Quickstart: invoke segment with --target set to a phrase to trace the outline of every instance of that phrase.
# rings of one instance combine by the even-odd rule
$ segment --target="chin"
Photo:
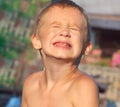
[[[52,56],[55,58],[60,60],[73,61],[78,58],[74,57],[73,57],[66,55],[67,56],[63,55],[55,55],[57,56]]]
[[[48,51],[44,51],[44,53],[46,56],[53,57],[57,59],[65,59],[63,60],[71,59],[71,60],[79,58],[78,57],[78,55],[73,55],[69,53],[71,52],[59,52],[51,51],[53,52],[49,51],[51,52]]]

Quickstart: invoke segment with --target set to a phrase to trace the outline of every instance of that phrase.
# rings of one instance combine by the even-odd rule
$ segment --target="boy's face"
[[[54,6],[46,13],[45,14],[42,18],[40,24],[41,22],[41,26],[39,28],[39,34],[38,34],[40,42],[41,47],[40,47],[43,54],[57,58],[68,59],[76,60],[80,55],[82,50],[84,37],[81,32],[82,22],[82,16],[79,10],[75,9],[76,8],[67,7],[63,8],[55,6]]]

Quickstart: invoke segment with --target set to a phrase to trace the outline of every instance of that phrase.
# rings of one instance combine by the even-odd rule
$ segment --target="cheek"
[[[84,40],[82,35],[78,34],[76,34],[76,36],[75,34],[73,39],[76,45],[77,43],[80,47],[82,45]]]
[[[83,38],[79,36],[76,36],[74,42],[76,52],[80,53],[82,51],[83,45]]]
[[[53,36],[53,33],[46,33],[46,35],[43,35],[40,39],[42,47],[42,48],[46,48],[50,47],[50,43],[51,45],[53,38],[52,40]]]

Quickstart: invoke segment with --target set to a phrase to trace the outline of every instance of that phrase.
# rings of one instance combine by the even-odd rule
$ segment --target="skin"
[[[75,62],[76,60],[80,55],[82,51],[83,45],[84,36],[82,34],[80,30],[82,26],[82,20],[81,22],[82,15],[80,11],[74,8],[69,7],[63,8],[55,6],[56,7],[53,7],[43,16],[39,30],[38,35],[33,35],[31,39],[32,39],[32,42],[35,49],[40,49],[43,58],[44,66],[45,67],[43,71],[35,73],[31,75],[25,80],[23,88],[22,99],[22,103],[21,107],[99,107],[98,94],[98,90],[96,85],[93,79],[80,71],[79,71]],[[86,48],[84,54],[88,54],[91,49],[91,44],[89,43]]]

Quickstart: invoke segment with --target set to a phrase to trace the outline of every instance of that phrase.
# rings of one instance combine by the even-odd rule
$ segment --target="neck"
[[[48,86],[49,88],[54,86],[54,85],[64,81],[67,81],[75,72],[76,70],[77,72],[77,65],[76,65],[72,62],[68,60],[54,58],[52,57],[47,57],[47,61],[46,58],[43,59],[45,67],[45,76],[47,88]]]

